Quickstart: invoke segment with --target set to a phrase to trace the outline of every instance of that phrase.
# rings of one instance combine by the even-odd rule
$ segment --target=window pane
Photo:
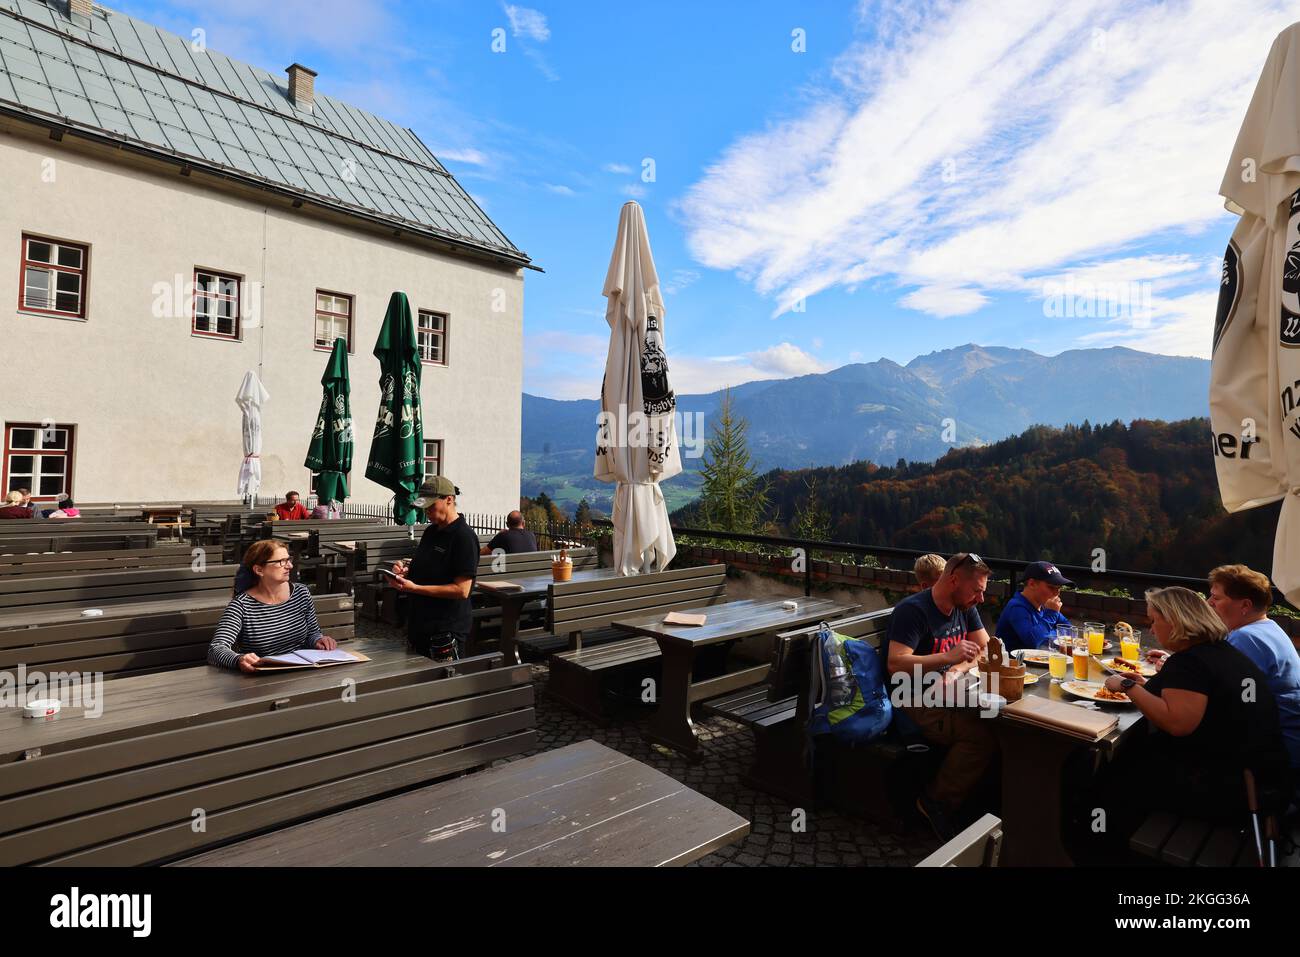
[[[38,430],[31,428],[15,428],[11,430],[10,447],[14,449],[34,449],[39,448],[37,442]]]
[[[74,293],[59,292],[56,297],[55,308],[59,311],[76,314],[79,313],[79,296]]]
[[[42,309],[49,308],[50,304],[49,283],[50,275],[48,271],[36,268],[28,267],[25,278],[24,303],[25,307]]]
[[[218,317],[217,326],[217,332],[223,335],[230,336],[234,336],[234,321],[231,317]]]
[[[47,263],[51,262],[51,244],[37,241],[29,241],[28,246],[28,260],[43,262]]]
[[[211,331],[211,325],[209,320],[206,315],[196,315],[195,320],[195,330],[201,332],[207,332]]]
[[[328,311],[330,307],[330,297],[318,294],[317,299],[317,310],[322,311]]]
[[[42,447],[46,449],[67,449],[67,444],[68,430],[55,428],[48,431],[48,433],[42,430]]]
[[[46,477],[57,477],[61,478],[66,473],[66,460],[61,457],[55,456],[42,456],[39,465],[39,473],[43,479]]]
[[[28,480],[28,476],[22,476],[10,475],[6,491],[12,491],[25,487],[29,488]]]
[[[81,277],[79,273],[60,272],[56,274],[56,289],[61,292],[66,292],[79,293],[81,286]]]
[[[220,290],[223,295],[230,296],[237,296],[238,292],[238,281],[233,279],[222,279],[220,285]]]
[[[24,476],[31,476],[33,469],[34,457],[29,455],[11,455],[9,459],[9,472],[12,474],[20,474]]]
[[[76,247],[64,246],[58,246],[58,263],[66,267],[81,268],[82,264],[82,250]]]
[[[229,299],[218,299],[216,302],[218,315],[223,318],[229,318],[233,316],[235,312],[235,303]]]
[[[50,477],[42,477],[37,494],[42,496],[51,495],[56,495],[64,491],[62,476],[54,476]]]

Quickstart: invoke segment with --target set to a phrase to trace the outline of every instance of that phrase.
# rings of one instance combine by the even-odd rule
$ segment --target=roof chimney
[[[314,101],[314,79],[318,73],[297,63],[287,66],[288,82],[288,93],[290,101],[298,108],[309,113],[313,111]]]
[[[67,6],[69,18],[84,25],[88,26],[93,16],[93,4],[92,0],[68,0]]]

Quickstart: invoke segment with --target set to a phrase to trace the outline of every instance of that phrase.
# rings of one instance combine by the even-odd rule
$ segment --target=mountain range
[[[845,465],[864,460],[891,466],[899,460],[930,463],[955,447],[979,447],[1021,432],[1033,425],[1057,426],[1141,419],[1171,421],[1206,415],[1210,362],[1202,359],[1151,354],[1121,347],[1071,350],[1049,358],[1029,350],[970,344],[917,357],[903,366],[888,359],[847,365],[824,373],[746,383],[731,389],[734,413],[747,420],[750,449],[759,471]],[[545,491],[569,509],[582,497],[607,511],[613,487],[591,479],[598,400],[557,400],[523,395],[523,495]],[[724,393],[677,395],[678,410],[691,424],[704,422],[701,449]],[[683,456],[684,473],[663,485],[671,509],[686,503],[698,493],[701,459]]]

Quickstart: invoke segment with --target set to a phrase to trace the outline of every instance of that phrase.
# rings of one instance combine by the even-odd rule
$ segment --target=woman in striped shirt
[[[321,634],[309,590],[305,585],[290,582],[292,562],[285,547],[271,539],[253,543],[246,553],[237,580],[235,597],[229,604],[218,624],[208,652],[209,664],[253,674],[258,658],[305,648],[332,650],[338,646],[335,640]]]

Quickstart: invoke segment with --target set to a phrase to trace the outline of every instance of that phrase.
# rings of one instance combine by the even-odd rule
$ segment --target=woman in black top
[[[1264,675],[1249,659],[1226,642],[1224,626],[1201,595],[1186,588],[1172,587],[1147,592],[1148,612],[1155,636],[1170,654],[1159,674],[1150,678],[1109,676],[1106,688],[1125,692],[1147,719],[1150,733],[1122,754],[1116,767],[1115,798],[1137,817],[1148,810],[1163,809],[1203,819],[1240,822],[1246,807],[1243,768],[1252,769],[1261,788],[1289,786],[1289,770],[1276,705]]]

